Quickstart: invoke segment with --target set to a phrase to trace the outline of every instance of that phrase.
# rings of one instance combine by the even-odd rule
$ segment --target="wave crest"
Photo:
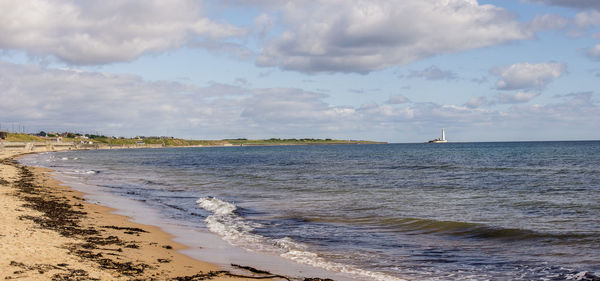
[[[306,246],[288,237],[277,239],[273,239],[252,233],[252,231],[263,225],[246,220],[236,213],[237,208],[234,204],[223,201],[213,197],[203,197],[196,201],[200,207],[212,213],[205,220],[210,231],[219,235],[226,241],[232,245],[240,247],[252,251],[274,253],[284,258],[303,264],[321,268],[332,271],[361,276],[369,278],[369,280],[386,281],[400,281],[405,280],[382,273],[365,270],[349,265],[328,261],[317,254],[306,250]]]
[[[237,207],[231,203],[225,202],[213,197],[205,197],[199,199],[196,201],[199,205],[199,206],[208,211],[212,212],[216,215],[232,215],[237,209]]]

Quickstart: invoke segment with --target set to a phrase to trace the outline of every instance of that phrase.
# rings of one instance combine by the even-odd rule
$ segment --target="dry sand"
[[[112,214],[109,208],[85,202],[81,193],[64,186],[49,176],[47,169],[21,166],[14,161],[8,153],[0,154],[0,276],[6,279],[33,280],[254,280],[258,279],[277,280],[288,280],[282,276],[274,276],[268,273],[252,272],[252,269],[244,269],[247,276],[239,276],[223,270],[212,264],[195,260],[177,251],[185,247],[171,241],[171,237],[156,227],[129,222],[128,217]]]

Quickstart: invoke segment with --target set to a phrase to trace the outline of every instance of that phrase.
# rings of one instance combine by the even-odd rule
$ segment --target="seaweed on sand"
[[[13,166],[18,169],[18,178],[12,185],[15,191],[15,195],[25,201],[24,207],[30,208],[42,214],[38,216],[21,216],[20,219],[31,220],[41,228],[55,231],[63,236],[77,239],[83,242],[76,242],[65,246],[71,254],[96,263],[100,268],[109,270],[134,280],[155,280],[151,277],[147,279],[144,274],[147,269],[156,269],[155,266],[141,262],[121,261],[120,255],[113,252],[121,253],[122,249],[106,249],[101,246],[114,245],[135,249],[139,248],[139,242],[126,240],[118,236],[106,233],[106,229],[121,230],[125,234],[133,234],[148,233],[143,229],[133,227],[111,226],[84,226],[82,220],[87,217],[88,213],[78,210],[83,208],[84,199],[74,196],[68,197],[45,185],[36,183],[36,175],[27,167],[19,164],[13,159],[2,159],[0,163]],[[228,271],[218,271],[200,272],[194,275],[174,277],[167,280],[182,281],[209,280],[223,276],[251,279],[278,279],[291,280],[286,277],[250,267],[232,264],[232,266],[252,273],[252,275],[234,274]],[[85,270],[68,267],[68,264],[60,263],[56,266],[40,264],[34,265],[25,265],[19,262],[14,261],[10,264],[24,271],[36,270],[41,273],[56,270],[61,271],[52,276],[51,280],[97,280],[89,276]],[[156,265],[170,263],[171,259],[161,258]],[[330,279],[306,278],[305,281],[333,281]],[[168,250],[174,249],[169,244],[161,247]],[[115,259],[107,257],[112,255]],[[2,182],[1,184],[11,184]]]

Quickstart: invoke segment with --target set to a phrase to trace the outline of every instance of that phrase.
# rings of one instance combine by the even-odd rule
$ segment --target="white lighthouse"
[[[446,129],[442,128],[442,133],[441,138],[439,138],[428,141],[428,143],[447,143],[448,141],[446,139],[445,134],[445,130]]]

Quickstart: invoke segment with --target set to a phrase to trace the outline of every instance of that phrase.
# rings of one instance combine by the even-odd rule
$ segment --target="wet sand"
[[[257,280],[291,280],[286,277],[274,275],[268,272],[244,266],[231,265],[236,269],[236,273],[224,270],[212,264],[196,260],[178,252],[185,247],[172,241],[172,237],[156,227],[130,222],[127,217],[111,213],[112,209],[86,202],[81,193],[63,185],[48,175],[49,169],[22,166],[12,158],[16,155],[0,154],[0,261],[0,275],[6,279],[37,280]],[[322,280],[306,278],[305,280]]]

